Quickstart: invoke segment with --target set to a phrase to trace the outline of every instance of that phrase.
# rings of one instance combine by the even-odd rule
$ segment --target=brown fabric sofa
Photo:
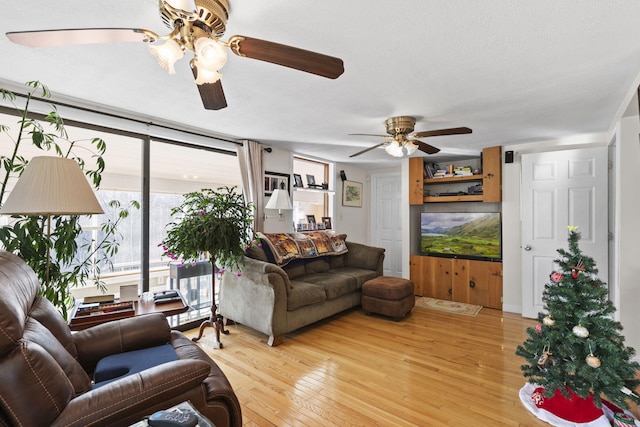
[[[251,248],[248,252],[240,272],[227,271],[222,274],[219,296],[219,312],[226,318],[247,326],[268,335],[268,345],[273,346],[282,343],[284,334],[361,304],[361,287],[365,281],[383,275],[384,249],[346,241],[347,251],[339,255],[325,256],[291,260],[285,266],[279,266],[270,261],[264,246]]]
[[[38,296],[39,283],[36,275],[24,261],[12,254],[0,250],[0,426],[127,426],[139,421],[145,416],[188,400],[205,416],[214,422],[216,426],[242,426],[241,409],[233,389],[222,371],[199,347],[180,332],[171,330],[163,314],[140,316],[103,324],[72,334],[67,324],[54,306],[45,298]],[[99,360],[105,356],[167,344],[171,344],[179,360],[162,364],[121,378],[92,390],[91,376]]]

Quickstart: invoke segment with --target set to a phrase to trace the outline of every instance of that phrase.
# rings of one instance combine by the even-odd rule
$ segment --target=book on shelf
[[[434,178],[434,176],[439,169],[438,165],[434,163],[429,163],[425,162],[424,166],[424,170],[423,177],[426,178]]]

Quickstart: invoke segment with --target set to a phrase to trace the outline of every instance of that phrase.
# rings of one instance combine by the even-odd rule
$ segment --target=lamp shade
[[[63,215],[100,214],[104,212],[97,199],[83,172],[76,161],[67,158],[42,156],[32,158],[24,170],[0,211],[0,214],[33,216],[38,215]]]
[[[291,209],[293,208],[287,190],[281,189],[277,189],[272,192],[271,196],[264,209],[292,210]]]

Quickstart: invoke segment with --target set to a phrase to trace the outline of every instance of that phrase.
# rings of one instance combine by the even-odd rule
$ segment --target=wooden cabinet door
[[[425,281],[425,286],[426,296],[439,299],[448,300],[452,300],[452,260],[447,258],[431,257],[425,257],[423,264],[425,269],[431,272],[428,276],[428,280]]]
[[[502,264],[499,262],[492,262],[472,260],[455,260],[453,271],[453,300],[466,303],[480,305],[490,308],[502,309]]]
[[[417,295],[446,300],[451,300],[452,291],[451,282],[451,259],[425,256],[410,256],[410,277],[414,284],[416,296]]]
[[[500,145],[495,147],[485,148],[483,151],[482,161],[483,175],[483,202],[501,202],[501,149]]]
[[[422,205],[424,200],[424,165],[422,157],[416,157],[414,158],[409,158],[409,201],[410,205]]]
[[[410,255],[410,278],[414,285],[414,292],[416,295],[425,296],[424,286],[425,278],[424,278],[427,273],[425,268],[423,266],[423,259],[426,257],[415,255]]]

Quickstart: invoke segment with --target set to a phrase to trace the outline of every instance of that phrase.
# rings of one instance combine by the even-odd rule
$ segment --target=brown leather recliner
[[[166,409],[184,401],[189,401],[218,427],[242,425],[240,405],[230,384],[222,371],[206,353],[180,332],[171,330],[163,314],[140,316],[98,325],[72,334],[67,324],[54,306],[45,298],[38,296],[39,282],[34,272],[23,260],[8,252],[0,251],[0,426],[128,426],[159,410]],[[91,377],[98,361],[105,356],[166,344],[170,344],[177,354],[179,360],[162,364],[116,380],[92,390]]]

